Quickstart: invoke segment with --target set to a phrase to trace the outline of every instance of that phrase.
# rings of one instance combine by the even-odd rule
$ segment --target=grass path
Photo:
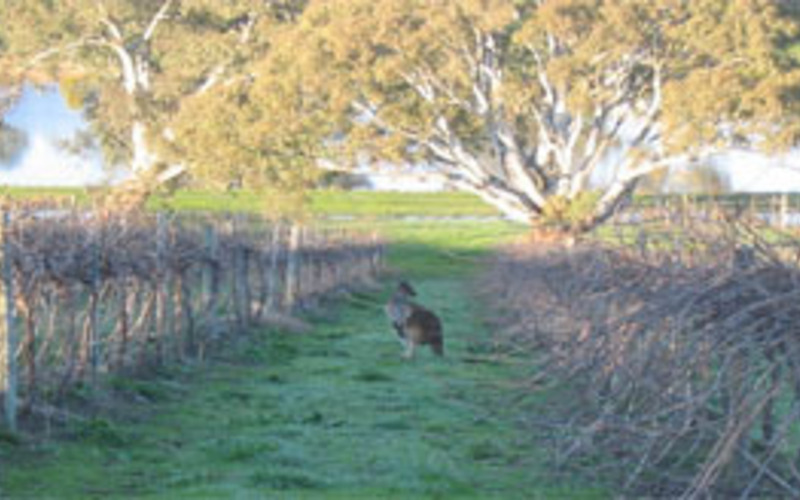
[[[443,252],[440,237],[422,230],[432,239],[402,239],[392,252],[394,268],[413,280],[424,302],[440,313],[445,323],[447,357],[441,361],[425,349],[412,363],[401,359],[401,347],[390,332],[380,306],[391,290],[388,279],[382,290],[350,296],[322,316],[309,318],[314,330],[305,334],[257,331],[221,358],[200,366],[181,367],[149,381],[117,380],[117,386],[140,399],[122,418],[89,421],[77,427],[74,438],[35,445],[0,446],[3,470],[0,491],[5,498],[65,499],[104,498],[340,498],[344,499],[437,498],[579,498],[593,492],[549,485],[544,478],[542,457],[517,424],[522,410],[508,404],[506,389],[519,369],[508,363],[469,363],[464,358],[486,354],[490,344],[469,289],[474,260],[491,233],[472,232],[462,238],[447,237],[451,248]]]

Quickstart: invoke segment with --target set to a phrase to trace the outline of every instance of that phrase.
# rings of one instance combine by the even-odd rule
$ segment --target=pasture
[[[314,217],[358,217],[363,219],[386,218],[410,216],[439,217],[492,217],[498,215],[497,211],[472,194],[457,192],[433,193],[419,193],[347,191],[333,189],[314,191],[307,194],[307,215]],[[158,195],[151,198],[147,204],[150,211],[165,211],[207,213],[227,212],[232,213],[258,213],[264,210],[264,195],[247,190],[223,192],[198,189],[179,190],[170,196]],[[93,197],[107,193],[106,188],[43,188],[5,187],[0,190],[0,196],[13,200],[72,202],[85,205],[90,204]]]

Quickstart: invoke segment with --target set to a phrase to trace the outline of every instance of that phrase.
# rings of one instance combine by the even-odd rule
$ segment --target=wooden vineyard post
[[[684,255],[684,244],[682,236],[685,233],[681,232],[674,232],[672,236],[673,238],[673,249],[672,253],[677,259],[679,263],[684,261],[683,253]]]
[[[780,197],[776,195],[770,196],[769,205],[769,209],[766,215],[768,219],[769,226],[774,227],[778,227],[780,222]]]
[[[185,339],[180,346],[181,358],[185,358],[187,350],[193,356],[197,351],[197,344],[195,336],[195,318],[191,300],[192,289],[189,280],[188,272],[178,275],[178,283],[177,287],[179,296],[179,300],[181,315],[180,313],[182,331],[185,332]]]
[[[347,236],[344,231],[340,229],[337,233],[336,241],[336,245],[339,250],[338,262],[334,265],[334,278],[337,287],[341,287],[346,288],[349,275],[349,249],[345,242],[347,242]]]
[[[94,229],[98,232],[92,242],[91,277],[91,285],[88,319],[87,344],[91,383],[95,385],[97,381],[100,354],[99,321],[100,275],[101,245],[100,233],[103,229],[99,226]]]
[[[176,277],[172,267],[171,256],[173,251],[172,242],[174,227],[174,220],[168,220],[163,215],[160,223],[163,227],[161,231],[162,246],[161,265],[163,269],[163,275],[162,290],[164,313],[164,351],[167,356],[177,355],[179,349],[178,345],[180,341],[178,332],[176,328],[176,310],[175,293]]]
[[[163,232],[164,244],[164,253],[162,257],[162,264],[164,268],[164,280],[163,284],[164,296],[165,352],[170,356],[180,360],[181,356],[182,342],[180,324],[178,317],[181,307],[179,301],[179,278],[173,266],[172,256],[174,251],[174,239],[177,221],[173,219],[165,219]]]
[[[690,207],[689,196],[685,193],[681,198],[681,211],[680,209],[681,217],[681,225],[684,229],[689,226],[689,213]]]
[[[233,306],[238,330],[243,332],[250,323],[251,295],[249,284],[249,277],[248,250],[245,244],[242,236],[246,233],[242,219],[238,214],[232,221],[232,234],[234,245],[231,277],[232,283]]]
[[[302,243],[301,256],[299,260],[299,273],[298,285],[301,303],[304,303],[310,294],[313,294],[313,258],[311,255],[314,245],[313,234],[308,227],[303,227],[300,239]]]
[[[362,247],[360,253],[360,259],[362,263],[362,270],[363,276],[362,281],[366,280],[368,284],[374,276],[373,271],[372,247],[372,243],[365,235],[361,243]]]
[[[285,286],[285,290],[284,303],[287,310],[293,309],[296,304],[298,298],[299,278],[300,243],[302,231],[298,225],[292,225],[290,230],[289,241],[289,246],[287,256],[286,275],[284,280]]]
[[[216,313],[215,309],[220,282],[218,267],[219,251],[219,240],[217,232],[213,224],[208,223],[205,228],[205,249],[207,258],[207,262],[203,269],[203,274],[202,278],[203,286],[203,301],[206,312],[212,315]]]
[[[127,353],[129,339],[130,319],[130,311],[133,307],[128,304],[135,298],[135,294],[131,294],[125,281],[121,281],[120,285],[118,301],[119,299],[118,325],[119,331],[119,342],[114,369],[119,370],[125,366],[125,361]]]
[[[647,260],[647,254],[648,240],[647,235],[644,230],[639,230],[637,237],[636,244],[639,256],[643,260]]]
[[[209,221],[204,227],[204,259],[201,269],[201,282],[202,292],[198,314],[197,322],[211,321],[216,325],[221,278],[220,263],[220,248],[217,227],[213,221]],[[199,360],[204,358],[206,346],[206,340],[200,340],[196,345],[196,350],[194,354]],[[208,339],[207,331],[205,338]]]
[[[371,267],[372,277],[376,278],[381,274],[383,267],[383,245],[377,232],[373,231],[371,235]]]
[[[1,218],[0,237],[0,259],[2,263],[2,275],[0,281],[2,289],[0,293],[0,391],[3,395],[5,419],[9,430],[15,432],[17,428],[17,408],[18,404],[17,393],[18,387],[17,366],[15,356],[18,346],[18,339],[14,324],[13,293],[13,280],[10,259],[8,253],[7,231],[9,226],[9,212],[3,212]]]
[[[303,245],[303,258],[301,262],[301,273],[300,288],[303,294],[303,301],[309,299],[313,300],[317,292],[317,276],[316,269],[317,237],[316,233],[309,228],[304,228],[302,239]]]
[[[322,233],[323,247],[323,252],[320,260],[322,285],[323,293],[328,293],[333,290],[335,286],[332,265],[333,259],[331,256],[335,247],[331,244],[331,235],[329,231],[325,231]]]
[[[240,275],[239,271],[241,259],[241,247],[239,239],[239,220],[237,215],[229,214],[225,230],[227,239],[231,244],[229,280],[229,288],[228,292],[230,296],[233,316],[235,323],[235,332],[238,333],[242,332],[244,328],[244,317],[241,304],[242,294],[242,288],[239,282]]]
[[[237,280],[239,284],[240,300],[239,300],[243,325],[246,329],[251,324],[252,318],[252,291],[250,283],[250,250],[245,246],[241,246],[239,250],[240,254],[239,263],[237,270],[238,276]]]
[[[789,224],[789,195],[786,193],[782,193],[780,197],[779,212],[779,227],[782,229],[786,229]]]
[[[169,301],[167,296],[169,292],[166,261],[167,241],[166,221],[163,213],[158,212],[156,222],[156,284],[155,288],[156,298],[155,336],[156,356],[158,364],[164,364],[167,349],[166,344],[168,336],[167,327],[168,317],[168,313],[167,309]]]
[[[277,301],[279,273],[279,261],[281,254],[281,248],[282,242],[281,238],[282,232],[282,227],[280,223],[276,223],[272,228],[272,236],[270,252],[270,260],[268,273],[269,275],[267,285],[267,302],[266,309],[268,314],[272,313],[276,310]]]

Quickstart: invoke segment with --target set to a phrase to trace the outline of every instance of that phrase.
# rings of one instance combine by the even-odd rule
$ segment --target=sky
[[[59,141],[73,137],[76,131],[87,127],[80,112],[69,109],[57,89],[38,90],[28,87],[18,105],[5,117],[8,123],[26,131],[29,137],[29,147],[12,165],[0,165],[0,185],[59,186],[80,186],[106,183],[111,176],[103,167],[102,159],[99,153],[82,156],[70,155],[58,146]],[[743,192],[800,192],[800,151],[769,157],[746,151],[735,150],[718,157],[714,163],[729,174],[733,190]],[[396,188],[398,180],[394,178],[387,181]],[[376,185],[382,186],[381,178],[376,178]],[[413,189],[413,182],[408,186]]]
[[[0,185],[57,186],[80,186],[103,183],[108,177],[104,171],[99,153],[90,154],[85,157],[68,154],[57,145],[59,141],[72,138],[76,131],[86,127],[85,121],[79,112],[68,108],[58,91],[53,89],[39,90],[27,87],[21,100],[6,116],[6,121],[11,125],[25,131],[28,135],[29,147],[11,164],[0,164]]]
[[[720,156],[715,162],[727,171],[731,180],[731,187],[733,191],[748,192],[800,192],[800,152],[796,151],[769,157],[749,151],[736,150]]]

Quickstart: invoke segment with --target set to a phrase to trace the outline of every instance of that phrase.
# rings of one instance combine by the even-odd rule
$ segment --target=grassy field
[[[73,199],[77,201],[84,201],[88,200],[88,195],[86,190],[81,188],[57,187],[16,187],[2,186],[0,189],[0,196],[9,198],[13,200],[41,200],[52,199],[66,201]]]
[[[177,367],[151,379],[118,379],[111,385],[132,401],[96,418],[70,425],[68,438],[0,444],[0,497],[13,499],[172,498],[388,499],[465,498],[485,499],[604,498],[607,494],[573,479],[565,483],[552,477],[540,445],[517,424],[542,403],[542,395],[521,396],[515,385],[529,365],[512,357],[494,357],[489,333],[482,323],[483,310],[472,294],[473,279],[483,257],[496,244],[514,237],[521,229],[504,223],[442,222],[414,223],[395,221],[381,226],[392,243],[388,257],[393,275],[378,289],[349,296],[308,318],[313,331],[302,334],[259,329],[231,347],[224,356],[202,365]],[[401,360],[401,345],[394,339],[381,310],[395,277],[411,279],[424,301],[443,316],[446,334],[446,357],[441,361],[425,350],[412,363]]]
[[[376,218],[416,216],[437,217],[490,217],[499,215],[497,210],[485,203],[476,196],[468,193],[454,192],[430,193],[416,193],[320,190],[309,193],[307,209],[312,215],[329,217],[344,216]],[[258,213],[263,210],[264,202],[262,195],[247,191],[218,192],[197,190],[182,190],[169,197],[154,197],[149,204],[149,208],[155,210],[163,209],[181,211],[216,212],[241,212]],[[53,199],[65,201],[74,199],[79,202],[88,202],[91,193],[83,189],[71,188],[6,188],[0,189],[0,194],[15,199]]]
[[[493,216],[498,215],[496,210],[483,202],[476,196],[466,193],[453,192],[437,193],[414,193],[382,192],[322,190],[309,193],[308,206],[309,213],[318,216],[349,216],[375,218],[413,216],[444,217]],[[151,209],[164,208],[183,211],[216,211],[259,212],[263,206],[263,201],[258,194],[247,192],[216,193],[201,191],[180,191],[170,198],[152,200]]]
[[[312,214],[330,216],[347,215],[365,217],[391,217],[419,215],[445,217],[462,217],[467,216],[488,217],[498,215],[498,211],[473,194],[460,192],[420,193],[382,192],[329,190],[310,191],[308,198],[308,209]],[[204,190],[180,190],[170,197],[154,197],[149,204],[151,209],[202,211],[260,212],[263,207],[262,195],[248,191],[223,192]],[[754,207],[760,210],[770,212],[774,210],[776,200],[781,196],[788,196],[788,203],[792,208],[800,206],[800,194],[782,195],[778,193],[733,193],[721,195],[637,195],[633,201],[637,207],[646,207],[667,205],[678,206],[688,202],[694,204],[720,203],[727,207]],[[90,191],[80,188],[37,187],[7,187],[0,187],[0,196],[7,196],[13,199],[53,199],[87,201],[91,198]]]

